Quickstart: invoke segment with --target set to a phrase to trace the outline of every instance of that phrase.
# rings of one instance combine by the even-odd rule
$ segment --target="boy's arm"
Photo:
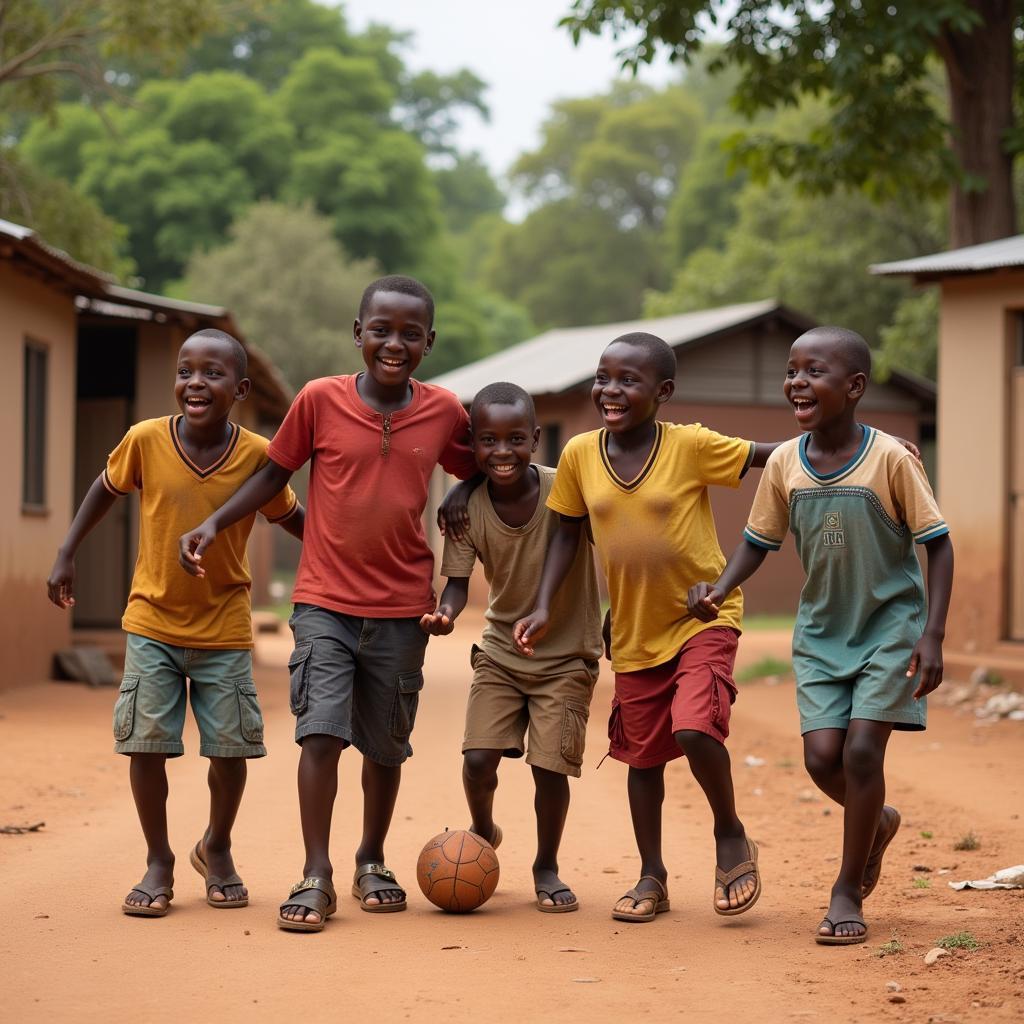
[[[438,509],[437,518],[437,525],[442,536],[449,536],[458,541],[464,538],[470,524],[468,509],[469,499],[476,488],[486,480],[486,474],[479,472],[473,476],[454,485],[449,490]]]
[[[730,592],[750,577],[759,568],[767,554],[767,550],[743,539],[733,554],[716,583],[699,582],[690,588],[687,602],[689,613],[700,621],[709,622],[717,618],[720,607]]]
[[[47,582],[48,599],[59,608],[67,608],[75,604],[73,589],[75,569],[74,558],[81,541],[104,517],[118,498],[105,485],[101,473],[90,487],[75,516],[57,556]]]
[[[228,501],[196,528],[183,534],[179,539],[179,562],[185,570],[194,576],[205,577],[205,571],[200,564],[203,553],[221,530],[256,512],[270,501],[288,484],[293,472],[270,459],[264,466],[253,474]]]
[[[914,699],[919,699],[936,689],[942,683],[943,673],[942,642],[944,638],[947,614],[951,593],[954,561],[953,548],[948,533],[924,543],[928,556],[927,588],[928,592],[928,616],[923,634],[913,650],[906,675],[909,679],[919,672],[919,683],[913,695]]]
[[[301,541],[304,535],[304,529],[305,511],[304,507],[300,502],[296,502],[294,510],[282,520],[277,521],[276,525],[278,525],[287,532]]]
[[[421,616],[420,625],[424,632],[433,635],[447,635],[453,631],[455,618],[464,610],[468,597],[469,577],[454,577],[448,579],[440,597],[436,611]]]
[[[754,450],[748,468],[763,468],[772,452],[784,442],[751,442]],[[921,454],[919,448],[913,442],[895,435],[890,435],[919,461],[921,460]]]
[[[532,656],[534,652],[533,643],[542,638],[548,630],[550,603],[570,570],[578,548],[581,530],[587,517],[573,518],[561,514],[559,526],[552,537],[546,557],[534,609],[530,614],[515,623],[513,634],[514,643],[520,654]]]

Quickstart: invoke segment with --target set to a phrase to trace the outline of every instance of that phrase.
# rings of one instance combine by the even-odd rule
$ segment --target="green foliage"
[[[436,376],[526,339],[534,333],[532,323],[523,308],[493,293],[474,291],[455,298],[438,302],[435,320],[437,340],[428,360],[421,366],[420,374],[428,378]]]
[[[970,952],[975,951],[981,947],[981,943],[968,931],[961,931],[943,937],[936,940],[936,945],[941,948],[948,950],[964,950]]]
[[[874,362],[875,375],[883,381],[894,369],[908,370],[934,380],[937,375],[937,342],[939,322],[939,293],[936,287],[925,291],[908,295],[897,305],[890,325],[881,328],[881,345]]]
[[[765,657],[736,673],[736,679],[740,682],[748,682],[769,677],[788,675],[792,670],[791,664],[773,657]]]
[[[455,154],[451,138],[459,124],[458,111],[471,110],[485,120],[489,120],[489,109],[482,98],[487,85],[471,71],[463,69],[452,74],[442,75],[432,71],[425,71],[412,75],[402,85],[403,126],[415,136],[432,152]]]
[[[445,220],[450,230],[459,233],[466,232],[479,218],[494,214],[499,214],[505,206],[505,198],[478,153],[457,156],[449,166],[441,167],[435,171],[435,182],[439,191]]]
[[[925,830],[923,830],[919,833],[922,839],[931,840],[933,837],[933,832]]]
[[[217,248],[195,254],[189,261],[186,276],[175,288],[176,293],[189,299],[226,305],[234,312],[248,339],[267,352],[296,389],[314,377],[358,370],[363,363],[352,341],[352,326],[363,289],[380,271],[372,261],[349,260],[333,235],[331,221],[308,207],[294,207],[263,201],[249,207],[228,232],[228,243]]]
[[[931,885],[930,879],[922,877],[918,877],[913,880],[913,888],[918,889],[930,889]]]
[[[894,936],[891,940],[879,946],[874,955],[879,958],[883,958],[902,954],[905,950],[905,948],[898,938]]]

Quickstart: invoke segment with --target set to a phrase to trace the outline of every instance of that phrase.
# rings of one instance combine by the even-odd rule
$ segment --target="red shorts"
[[[728,735],[731,706],[737,694],[733,671],[739,633],[732,628],[720,626],[702,630],[688,640],[675,658],[659,666],[638,671],[615,674],[615,690],[609,722],[610,756],[635,768],[657,767],[683,754],[673,735],[682,730],[699,731],[723,743]]]

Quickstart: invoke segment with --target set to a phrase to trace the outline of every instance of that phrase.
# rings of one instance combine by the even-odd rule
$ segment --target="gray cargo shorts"
[[[296,604],[289,622],[296,646],[289,662],[291,710],[296,717],[296,743],[311,735],[331,735],[354,747],[371,760],[385,766],[399,766],[413,753],[409,738],[413,728],[423,679],[422,668],[428,637],[419,626],[419,618],[362,618],[307,604]]]

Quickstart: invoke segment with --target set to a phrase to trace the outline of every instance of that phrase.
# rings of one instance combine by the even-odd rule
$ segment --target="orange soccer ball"
[[[442,910],[457,913],[470,912],[485,903],[494,892],[499,878],[499,864],[494,850],[488,842],[474,833],[462,829],[439,834],[427,842],[419,856],[417,864],[417,879],[421,889],[427,899]]]

